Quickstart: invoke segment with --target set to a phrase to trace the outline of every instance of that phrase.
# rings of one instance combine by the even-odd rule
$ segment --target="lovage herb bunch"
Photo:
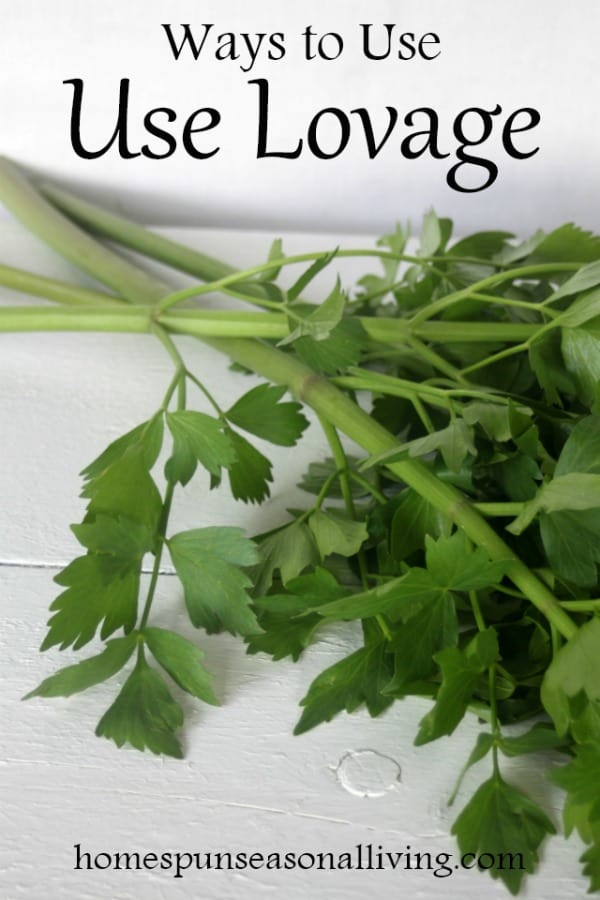
[[[490,775],[465,804],[452,827],[462,850],[501,854],[520,848],[524,869],[491,868],[514,894],[536,865],[541,842],[555,827],[543,810],[505,776],[504,759],[551,749],[563,755],[549,777],[565,791],[564,830],[577,830],[588,847],[581,859],[592,890],[600,889],[600,592],[600,240],[570,224],[519,243],[507,232],[486,231],[453,241],[451,221],[426,214],[415,252],[407,252],[408,232],[399,226],[374,248],[288,255],[276,240],[266,260],[243,272],[126,221],[50,185],[32,185],[11,162],[0,164],[0,197],[29,228],[100,284],[92,290],[0,266],[0,283],[57,304],[0,307],[0,331],[81,330],[145,333],[164,344],[174,372],[154,415],[111,443],[82,473],[86,515],[73,529],[82,551],[55,579],[59,586],[42,649],[84,648],[94,637],[104,642],[102,652],[55,672],[28,696],[69,696],[125,671],[123,687],[98,722],[97,734],[136,748],[180,757],[183,714],[171,684],[207,703],[218,703],[199,647],[180,634],[152,623],[152,606],[162,560],[170,556],[192,625],[210,632],[226,630],[246,641],[248,652],[297,660],[324,624],[360,622],[362,639],[356,650],[325,670],[306,688],[296,734],[365,705],[372,717],[409,695],[432,698],[414,741],[420,745],[452,734],[465,715],[477,714],[483,726],[463,770],[488,757]],[[211,526],[172,533],[169,514],[178,494],[193,478],[204,477],[207,490],[226,490],[243,503],[261,503],[269,496],[273,466],[255,440],[293,448],[308,425],[301,404],[313,408],[331,451],[300,476],[307,503],[270,532],[249,537],[237,526]],[[248,390],[240,374],[240,398],[227,409],[181,355],[179,334],[196,336],[263,380]],[[115,243],[194,277],[194,287],[176,292],[116,249]],[[367,272],[354,287],[341,284],[335,265],[344,256],[364,257]],[[203,296],[216,291],[237,299],[240,308],[216,311],[203,308]],[[329,289],[320,305],[302,297],[313,279],[331,273]],[[153,561],[149,588],[141,595],[140,575],[147,556]],[[191,384],[206,396],[204,412],[188,402]],[[342,437],[350,438],[363,452],[348,456]]]

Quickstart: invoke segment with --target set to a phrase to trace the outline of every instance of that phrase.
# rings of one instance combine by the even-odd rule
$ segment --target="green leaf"
[[[258,597],[254,601],[255,606],[261,611],[268,611],[281,614],[287,617],[300,615],[309,610],[326,606],[329,602],[339,597],[344,591],[332,573],[321,567],[317,567],[314,572],[296,577],[288,581],[286,594],[279,593]]]
[[[567,792],[563,812],[564,831],[567,837],[576,829],[584,842],[590,845],[580,858],[583,868],[583,872],[590,880],[589,892],[600,890],[600,793],[599,788],[600,754],[597,740],[575,746],[575,757],[564,766],[549,773],[550,780]]]
[[[480,786],[470,801],[462,811],[452,826],[452,833],[456,835],[461,853],[484,854],[488,860],[492,854],[496,865],[486,869],[493,879],[500,878],[512,894],[518,893],[523,876],[534,871],[538,862],[538,849],[547,834],[555,834],[555,828],[543,811],[520,791],[504,782],[499,775],[495,775]],[[513,868],[509,863],[511,859],[516,863]],[[522,861],[522,869],[517,865]]]
[[[384,693],[397,697],[402,697],[411,692],[414,684],[430,677],[435,669],[434,655],[439,651],[456,645],[458,638],[458,624],[454,601],[450,594],[442,593],[438,591],[438,595],[434,600],[423,605],[421,609],[394,630],[392,639],[389,645],[394,654],[394,677],[385,687]]]
[[[260,273],[256,277],[256,281],[263,282],[274,281],[279,275],[281,271],[281,265],[277,265],[285,260],[285,255],[283,248],[282,240],[279,238],[272,240],[267,259],[267,263],[273,261],[276,265]]]
[[[592,618],[578,629],[576,633],[555,655],[544,676],[541,687],[541,699],[545,708],[553,720],[558,734],[562,736],[568,731],[571,720],[571,707],[568,698],[573,698],[582,691],[591,703],[600,702],[600,618]]]
[[[498,746],[505,756],[512,757],[561,748],[565,746],[565,739],[557,734],[554,728],[542,723],[537,723],[524,734],[513,737],[502,736]]]
[[[561,350],[561,331],[557,329],[552,329],[535,338],[530,344],[528,354],[531,367],[546,396],[547,402],[551,404],[561,405],[561,394],[573,395],[575,391],[575,386],[572,376],[567,372]]]
[[[583,230],[571,222],[559,227],[545,236],[541,231],[535,246],[530,252],[528,263],[560,262],[579,263],[585,263],[600,259],[600,238],[589,232]]]
[[[421,568],[414,567],[408,573],[369,590],[328,603],[317,610],[326,618],[343,621],[368,618],[380,614],[386,614],[394,621],[406,621],[421,610],[426,605],[432,603],[441,597],[445,591],[432,582],[430,574]]]
[[[582,587],[594,587],[597,582],[597,567],[600,562],[600,509],[573,511],[566,510],[540,515],[540,527],[543,544],[550,563],[556,574]]]
[[[87,480],[94,480],[102,474],[129,451],[133,451],[134,455],[140,454],[146,469],[150,471],[158,457],[162,445],[163,435],[163,420],[161,412],[115,440],[91,463],[79,473]]]
[[[137,644],[137,635],[133,632],[124,637],[113,639],[108,641],[104,650],[98,655],[61,669],[41,682],[37,687],[26,695],[23,699],[28,699],[36,696],[51,697],[67,697],[107,680],[120,671],[130,658]]]
[[[173,438],[173,452],[165,467],[165,474],[168,480],[185,485],[191,480],[199,463],[215,477],[220,478],[221,468],[230,468],[236,459],[233,443],[229,434],[224,433],[222,421],[200,412],[185,410],[181,410],[166,414],[167,424]]]
[[[139,559],[147,552],[151,551],[153,546],[153,537],[146,524],[134,521],[121,515],[115,517],[99,514],[94,517],[93,521],[70,526],[78,541],[91,552],[110,554],[121,558]]]
[[[321,672],[313,682],[300,704],[304,709],[293,733],[297,735],[303,733],[323,722],[329,721],[336,715],[344,710],[351,713],[365,703],[371,716],[377,716],[388,707],[392,700],[381,695],[381,689],[389,680],[391,672],[390,659],[386,652],[385,641],[368,644]]]
[[[421,721],[418,733],[414,741],[415,745],[421,745],[453,732],[463,717],[482,673],[494,663],[498,656],[498,644],[495,629],[489,628],[474,637],[463,651],[455,647],[446,647],[434,656],[435,662],[440,666],[442,673],[442,682],[433,707]]]
[[[101,719],[96,729],[96,734],[113,740],[119,748],[127,742],[139,750],[149,749],[153,753],[182,758],[183,753],[175,732],[183,723],[183,713],[180,706],[174,700],[161,677],[154,669],[150,668],[144,658],[140,657],[133,671],[123,686],[117,698]]]
[[[286,615],[268,612],[260,616],[260,623],[263,633],[247,636],[247,652],[252,655],[260,652],[270,655],[275,662],[289,656],[296,661],[310,643],[315,630],[323,622],[318,614],[310,614],[298,619],[291,619]]]
[[[590,879],[589,893],[600,891],[600,826],[595,822],[595,842],[580,856],[580,861],[583,865],[583,874]]]
[[[103,639],[122,627],[128,632],[134,628],[136,622],[140,564],[139,560],[120,559],[106,554],[89,554],[74,560],[54,578],[56,582],[67,589],[56,598],[49,608],[54,612],[48,623],[49,631],[41,646],[42,651],[58,644],[62,650],[71,645],[77,650],[93,638],[98,627],[103,623],[100,634]]]
[[[486,587],[498,584],[504,576],[509,561],[492,561],[484,547],[473,548],[462,531],[456,531],[453,535],[435,540],[429,537],[425,537],[427,569],[434,583],[447,590],[458,591],[479,590]]]
[[[315,572],[292,579],[287,583],[288,592],[284,594],[273,594],[256,598],[254,604],[258,611],[259,622],[264,633],[250,636],[247,641],[249,653],[264,652],[270,654],[276,660],[289,655],[295,660],[308,645],[316,628],[322,622],[322,618],[310,610],[340,596],[343,591],[334,576],[324,568],[317,568]]]
[[[332,457],[326,457],[323,461],[312,461],[297,486],[303,490],[316,496],[320,494],[326,482],[334,473],[338,472],[338,467]],[[342,498],[342,494],[339,477],[330,482],[327,494],[327,498]],[[351,494],[355,498],[361,498],[369,494],[366,488],[351,478],[350,483]],[[353,472],[357,471],[359,459],[347,454],[346,459],[348,472]],[[370,473],[363,479],[373,485],[375,481],[374,473]]]
[[[295,521],[268,535],[259,542],[258,547],[260,562],[250,573],[254,584],[254,592],[256,596],[261,596],[267,592],[271,585],[274,573],[278,571],[284,585],[301,573],[304,569],[319,562],[319,556],[314,539],[307,525],[302,522]]]
[[[338,252],[337,248],[332,251],[324,254],[313,262],[287,291],[288,300],[291,302],[298,298],[302,292],[315,277],[325,268],[329,265]]]
[[[326,299],[310,313],[306,315],[302,314],[300,306],[295,308],[295,316],[300,316],[300,320],[289,334],[279,342],[278,346],[284,346],[295,341],[300,337],[309,336],[315,341],[321,341],[328,337],[334,328],[341,322],[346,302],[346,298],[338,278],[333,289]],[[298,320],[294,318],[294,323]]]
[[[534,498],[525,504],[520,514],[507,528],[512,534],[519,534],[528,527],[537,514],[541,511],[548,513],[565,510],[587,510],[600,508],[600,474],[589,473],[570,472],[564,475],[559,475],[541,487]]]
[[[568,309],[562,313],[553,323],[554,328],[560,325],[564,329],[570,330],[578,327],[597,319],[600,315],[600,290],[597,289],[581,296],[571,303]],[[594,264],[600,271],[600,262]]]
[[[312,533],[321,556],[323,558],[335,553],[348,557],[358,553],[363,543],[369,537],[365,523],[351,519],[341,511],[333,509],[326,511],[317,508],[309,517],[308,524]]]
[[[505,246],[507,241],[515,237],[512,233],[501,231],[481,231],[468,236],[460,240],[451,246],[448,252],[448,256],[476,257],[487,260],[491,260],[502,251]]]
[[[151,627],[145,627],[143,637],[150,651],[156,660],[167,672],[180,688],[207,703],[219,706],[219,702],[215,696],[210,683],[212,676],[205,668],[203,664],[204,653],[194,644],[175,632],[161,628]]]
[[[488,732],[482,732],[478,734],[475,745],[464,766],[460,773],[454,788],[448,800],[448,806],[452,806],[459,791],[465,776],[469,769],[478,762],[482,760],[489,752],[494,744],[494,736]]]
[[[600,474],[600,416],[587,416],[579,421],[573,428],[569,437],[563,447],[557,463],[555,471],[555,475],[563,475],[570,472],[593,473]]]
[[[100,514],[114,517],[123,516],[144,525],[153,536],[156,532],[162,508],[162,501],[157,488],[146,467],[146,460],[143,451],[131,449],[105,469],[95,478],[87,483],[82,491],[82,497],[89,498],[87,521]]]
[[[249,605],[250,599],[246,589],[252,584],[240,567],[255,565],[259,561],[255,545],[244,536],[242,529],[229,527],[208,527],[179,533],[167,541],[173,563],[184,588],[185,601],[192,623],[197,627],[203,627],[209,632],[215,632],[224,628],[232,633],[246,635],[260,630],[256,618]]]
[[[558,299],[576,294],[581,293],[597,286],[600,282],[600,260],[597,260],[579,269],[570,277],[548,298],[548,302],[553,302]],[[561,315],[561,324],[567,322],[573,309],[573,304],[565,316],[565,314]],[[570,324],[581,324],[577,321],[574,321]],[[598,292],[598,298],[600,298],[600,292]]]
[[[242,436],[236,432],[228,429],[227,433],[230,439],[236,459],[229,467],[228,471],[230,486],[234,498],[245,502],[260,503],[270,495],[269,484],[272,480],[272,465],[268,459]]]
[[[440,247],[442,240],[442,233],[439,220],[435,212],[431,209],[423,217],[420,239],[419,255],[426,257],[433,256]]]
[[[577,393],[583,402],[597,412],[600,408],[600,319],[578,328],[567,328],[562,331],[561,349],[566,368],[577,386]]]
[[[448,520],[428,501],[411,488],[403,492],[402,499],[393,517],[390,534],[390,552],[395,559],[402,560],[418,549],[424,546],[426,534],[437,539],[449,530]]]
[[[451,471],[459,472],[467,454],[476,455],[476,449],[473,442],[473,430],[463,419],[455,419],[451,424],[444,428],[422,437],[407,442],[384,452],[371,457],[364,463],[364,469],[383,463],[389,463],[403,458],[407,455],[411,457],[421,457],[439,450],[446,464]]]
[[[294,350],[306,365],[318,373],[333,375],[339,371],[343,371],[359,362],[365,339],[365,332],[359,320],[344,317],[331,331],[327,338],[317,341],[309,336],[300,337],[294,343]]]
[[[284,446],[294,446],[308,425],[308,421],[301,413],[301,404],[294,402],[279,403],[287,389],[285,386],[262,384],[255,387],[241,397],[231,408],[226,415],[231,422],[244,430],[272,443]]]
[[[559,491],[554,498],[550,495],[551,506],[546,506],[547,511],[540,514],[540,527],[543,544],[550,563],[558,575],[583,587],[594,586],[597,580],[597,565],[600,561],[600,505],[597,493],[598,478],[600,473],[600,416],[590,416],[582,419],[575,425],[561,452],[555,470],[555,478],[542,491]],[[532,503],[537,503],[533,513],[546,504],[546,494],[541,492]],[[529,505],[525,508],[526,520],[532,509]],[[520,527],[521,523],[517,520],[509,528]],[[550,487],[558,483],[558,489]]]

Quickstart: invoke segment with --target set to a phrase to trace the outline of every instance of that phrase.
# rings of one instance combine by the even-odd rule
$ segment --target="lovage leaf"
[[[434,583],[447,590],[458,591],[479,590],[499,583],[504,575],[508,561],[492,561],[484,547],[473,548],[462,531],[456,531],[454,534],[434,540],[429,536],[425,537],[427,570],[430,574]]]
[[[393,516],[390,534],[390,552],[395,559],[402,560],[418,549],[423,547],[426,534],[436,539],[449,530],[448,519],[430,503],[411,488],[403,492],[401,500]]]
[[[542,540],[551,565],[559,575],[581,586],[593,586],[597,579],[597,566],[600,562],[600,506],[597,487],[600,470],[600,416],[590,416],[582,419],[575,425],[561,452],[556,466],[554,481],[573,486],[563,499],[563,508],[550,509],[540,514],[540,525]]]
[[[498,643],[494,628],[489,628],[475,636],[463,651],[455,647],[446,647],[433,657],[442,670],[442,683],[437,696],[435,704],[422,720],[414,744],[420,745],[452,733],[465,714],[470,700],[481,675],[498,658]]]
[[[333,375],[358,363],[360,359],[365,337],[364,329],[358,320],[345,317],[333,328],[327,337],[318,341],[308,335],[298,338],[294,343],[294,349],[303,362],[317,372],[329,375]]]
[[[137,636],[134,632],[124,637],[109,640],[105,648],[100,654],[61,669],[41,682],[37,687],[26,695],[23,699],[28,699],[36,696],[51,697],[63,696],[67,697],[107,680],[120,671],[130,658],[137,644]]]
[[[104,514],[97,514],[92,521],[77,525],[72,525],[71,529],[80,543],[90,551],[94,553],[104,553],[124,558],[136,559],[153,549],[153,537],[147,525],[141,522],[137,522],[122,515],[114,516],[108,516]]]
[[[592,587],[597,583],[597,567],[600,563],[600,509],[578,511],[563,510],[548,514],[542,513],[540,517],[540,527],[542,539],[549,561],[557,574],[579,586]]]
[[[248,641],[248,653],[254,653],[261,651],[272,655],[273,659],[280,659],[290,655],[295,661],[309,643],[316,628],[322,622],[322,618],[311,610],[339,596],[343,590],[331,573],[319,567],[312,573],[294,578],[288,582],[286,594],[272,594],[258,598],[253,602],[258,611],[259,623],[265,633],[249,636]]]
[[[591,845],[579,859],[584,864],[583,873],[590,878],[590,892],[600,890],[600,789],[600,752],[597,742],[589,742],[575,746],[575,757],[567,764],[550,772],[549,777],[551,781],[567,792],[563,817],[565,832],[567,837],[576,827],[582,840]]]
[[[173,437],[173,454],[167,462],[165,468],[166,477],[170,480],[185,485],[191,480],[199,463],[218,479],[222,468],[229,468],[236,459],[231,437],[223,432],[224,424],[217,419],[203,413],[187,410],[181,410],[166,414],[169,429]]]
[[[160,675],[148,665],[144,658],[139,657],[135,667],[114,702],[102,717],[96,729],[96,734],[113,740],[119,748],[127,742],[139,750],[149,749],[153,753],[182,758],[182,748],[174,733],[183,723],[183,713],[181,708],[172,697]]]
[[[366,524],[351,519],[341,511],[333,509],[327,510],[317,509],[311,515],[308,520],[309,527],[313,535],[322,558],[334,553],[349,557],[357,553],[368,536]]]
[[[324,254],[318,258],[307,268],[287,291],[287,295],[290,302],[299,297],[302,292],[315,277],[325,268],[329,265],[337,253],[337,249]]]
[[[561,348],[566,368],[576,382],[580,398],[596,412],[600,411],[600,317],[583,326],[576,328],[566,328],[562,330]]]
[[[571,472],[600,474],[600,416],[586,416],[575,425],[563,447],[556,465],[555,475],[563,475]]]
[[[541,688],[541,699],[545,708],[553,720],[558,734],[562,737],[569,728],[571,721],[571,706],[568,700],[583,692],[590,703],[600,702],[600,618],[592,618],[578,629],[574,636],[559,649],[546,671]]]
[[[255,565],[258,561],[258,555],[254,543],[244,537],[242,529],[230,527],[208,527],[179,533],[169,539],[167,543],[177,573],[183,584],[186,604],[192,623],[197,627],[203,627],[210,633],[224,628],[235,634],[247,635],[260,630],[255,616],[250,607],[250,598],[246,590],[252,583],[241,567]]]
[[[414,684],[430,677],[435,669],[434,655],[439,651],[456,645],[458,638],[458,624],[456,610],[452,595],[439,590],[435,599],[426,604],[407,620],[395,628],[389,646],[394,653],[394,676],[384,689],[385,694],[400,698],[411,692]]]
[[[344,311],[346,298],[338,278],[333,289],[326,299],[318,307],[294,306],[295,315],[293,320],[298,323],[285,338],[279,342],[279,346],[283,346],[293,342],[302,337],[307,336],[316,341],[321,341],[328,337],[332,331],[341,321]]]
[[[106,554],[88,554],[73,561],[55,577],[55,581],[67,589],[56,598],[49,608],[54,612],[48,623],[49,631],[41,646],[42,651],[58,644],[62,650],[71,645],[77,650],[91,640],[102,622],[101,635],[103,639],[121,627],[127,632],[135,627],[139,584],[139,560],[120,559]]]
[[[301,412],[301,404],[292,401],[283,403],[279,402],[287,390],[285,386],[262,384],[253,388],[239,399],[226,414],[231,422],[244,430],[272,443],[284,446],[294,446],[308,425],[308,421]]]
[[[124,516],[145,525],[153,535],[156,531],[162,507],[161,497],[155,484],[147,469],[145,455],[142,449],[131,449],[105,469],[96,477],[86,483],[82,491],[82,496],[89,499],[86,523],[99,513],[111,516]]]
[[[539,489],[535,497],[524,505],[523,509],[517,518],[508,526],[508,530],[515,534],[520,534],[531,522],[539,512],[552,513],[565,510],[576,510],[580,511],[600,508],[600,474],[576,472],[569,472],[564,475],[558,475]]]
[[[452,833],[456,835],[461,853],[482,854],[494,860],[494,865],[486,869],[493,879],[500,878],[512,894],[517,894],[524,875],[533,872],[538,862],[538,847],[547,835],[555,833],[555,828],[544,812],[519,790],[508,784],[498,775],[494,775],[480,786],[453,824]]]
[[[207,703],[214,705],[220,705],[210,685],[212,676],[205,668],[203,664],[204,653],[194,644],[175,632],[165,629],[153,627],[146,627],[143,633],[144,639],[150,651],[156,660],[182,689]]]
[[[141,454],[145,468],[150,470],[158,457],[162,445],[163,433],[163,415],[159,413],[115,440],[92,462],[82,470],[81,475],[88,481],[98,477],[120,459],[129,451]]]
[[[255,596],[265,595],[272,583],[274,574],[278,570],[281,580],[284,585],[301,573],[304,569],[319,562],[319,554],[313,537],[308,526],[304,522],[295,521],[265,536],[258,545],[260,561],[251,572]]]
[[[260,503],[269,496],[269,484],[272,480],[272,465],[268,459],[242,436],[228,428],[227,433],[232,445],[235,456],[235,461],[229,465],[228,472],[230,487],[234,498],[251,503]]]
[[[381,695],[381,690],[389,680],[391,673],[391,660],[386,651],[385,642],[375,642],[368,644],[321,672],[309,687],[309,691],[301,701],[301,706],[305,708],[294,730],[294,734],[301,734],[321,723],[330,720],[341,711],[352,712],[365,703],[371,716],[379,715],[393,701]]]

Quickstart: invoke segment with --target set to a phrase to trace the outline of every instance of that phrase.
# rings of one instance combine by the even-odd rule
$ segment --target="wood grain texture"
[[[440,897],[508,897],[502,886],[476,873],[460,871],[444,879],[426,871],[189,870],[177,880],[171,871],[74,871],[76,843],[92,854],[104,852],[352,852],[359,843],[388,851],[456,852],[449,828],[467,793],[487,775],[485,761],[472,769],[454,810],[445,803],[480,727],[473,718],[463,723],[454,736],[416,750],[411,742],[428,703],[414,699],[398,703],[376,721],[363,712],[340,718],[299,738],[291,737],[299,702],[313,676],[357,645],[353,627],[326,629],[298,665],[245,654],[243,645],[230,637],[199,634],[186,622],[179,583],[167,570],[161,578],[153,623],[180,630],[204,649],[222,708],[205,707],[177,694],[186,711],[184,762],[123,750],[93,736],[95,725],[119,686],[120,678],[68,700],[19,700],[31,687],[77,654],[38,654],[50,603],[57,591],[51,579],[77,548],[68,525],[81,517],[77,472],[114,437],[153,412],[170,377],[170,364],[159,343],[143,336],[0,334],[0,578],[2,605],[0,664],[2,670],[0,760],[1,799],[0,894],[10,900],[97,900],[108,897],[125,900],[270,898],[284,891],[288,900],[303,900],[309,892],[329,900],[353,900],[374,893],[383,898],[406,896],[430,900]],[[275,450],[275,491],[262,508],[232,504],[224,491],[209,493],[201,475],[177,499],[173,529],[236,523],[254,534],[285,519],[285,510],[306,498],[295,486],[308,461],[325,452],[317,428],[310,428],[299,450]],[[558,838],[546,842],[538,875],[528,883],[523,896],[529,900],[570,900],[586,892],[578,866],[579,843]],[[226,362],[191,339],[180,341],[194,371],[200,371],[226,405],[253,382],[228,372]],[[187,241],[243,264],[265,256],[271,239],[262,234],[196,233],[186,232]],[[67,278],[75,274],[16,228],[3,225],[3,260]],[[528,791],[558,823],[561,796],[540,774],[538,761],[507,760],[506,777]],[[285,249],[328,247],[328,239],[286,236]]]

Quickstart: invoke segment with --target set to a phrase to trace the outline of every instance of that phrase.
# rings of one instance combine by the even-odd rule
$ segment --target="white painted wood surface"
[[[352,628],[324,631],[298,664],[245,655],[243,644],[227,636],[206,637],[186,623],[179,582],[167,572],[161,577],[154,622],[183,631],[205,650],[222,708],[205,707],[178,696],[187,712],[182,762],[123,749],[92,734],[97,721],[118,690],[121,678],[67,700],[19,701],[40,680],[78,654],[39,653],[49,603],[58,591],[51,579],[77,549],[68,525],[81,519],[78,471],[112,439],[154,412],[170,377],[170,363],[159,343],[146,336],[19,334],[0,336],[0,575],[1,595],[0,664],[2,672],[0,895],[8,900],[56,898],[63,900],[150,900],[268,898],[283,892],[289,900],[302,900],[310,893],[328,900],[407,896],[428,900],[441,897],[509,896],[502,886],[477,873],[461,871],[443,879],[425,871],[189,870],[178,880],[171,871],[75,871],[75,844],[94,855],[103,852],[354,852],[358,843],[387,851],[456,852],[449,826],[470,792],[488,774],[486,761],[470,771],[454,810],[445,802],[479,729],[474,719],[463,723],[454,736],[415,750],[411,743],[427,702],[405,700],[374,721],[365,714],[345,715],[299,738],[291,736],[300,700],[312,678],[356,644]],[[232,504],[224,491],[209,493],[201,476],[177,498],[173,528],[196,527],[211,523],[239,524],[253,534],[283,520],[285,508],[307,500],[295,485],[308,461],[325,452],[317,428],[310,428],[299,451],[275,450],[275,486],[272,499],[262,508]],[[577,858],[582,849],[577,840],[558,837],[545,842],[538,876],[529,880],[523,895],[530,900],[567,900],[585,895]],[[83,279],[16,226],[2,224],[0,260],[60,277]],[[186,241],[243,266],[266,256],[271,236],[255,233],[183,231]],[[226,362],[194,340],[179,342],[193,370],[202,374],[225,404],[250,383],[228,372]],[[529,792],[559,825],[561,795],[546,782],[535,759],[505,761],[506,776]],[[329,246],[331,237],[286,236],[286,251]],[[364,263],[343,265],[344,276],[364,270]],[[15,302],[16,297],[3,290],[1,303]]]

